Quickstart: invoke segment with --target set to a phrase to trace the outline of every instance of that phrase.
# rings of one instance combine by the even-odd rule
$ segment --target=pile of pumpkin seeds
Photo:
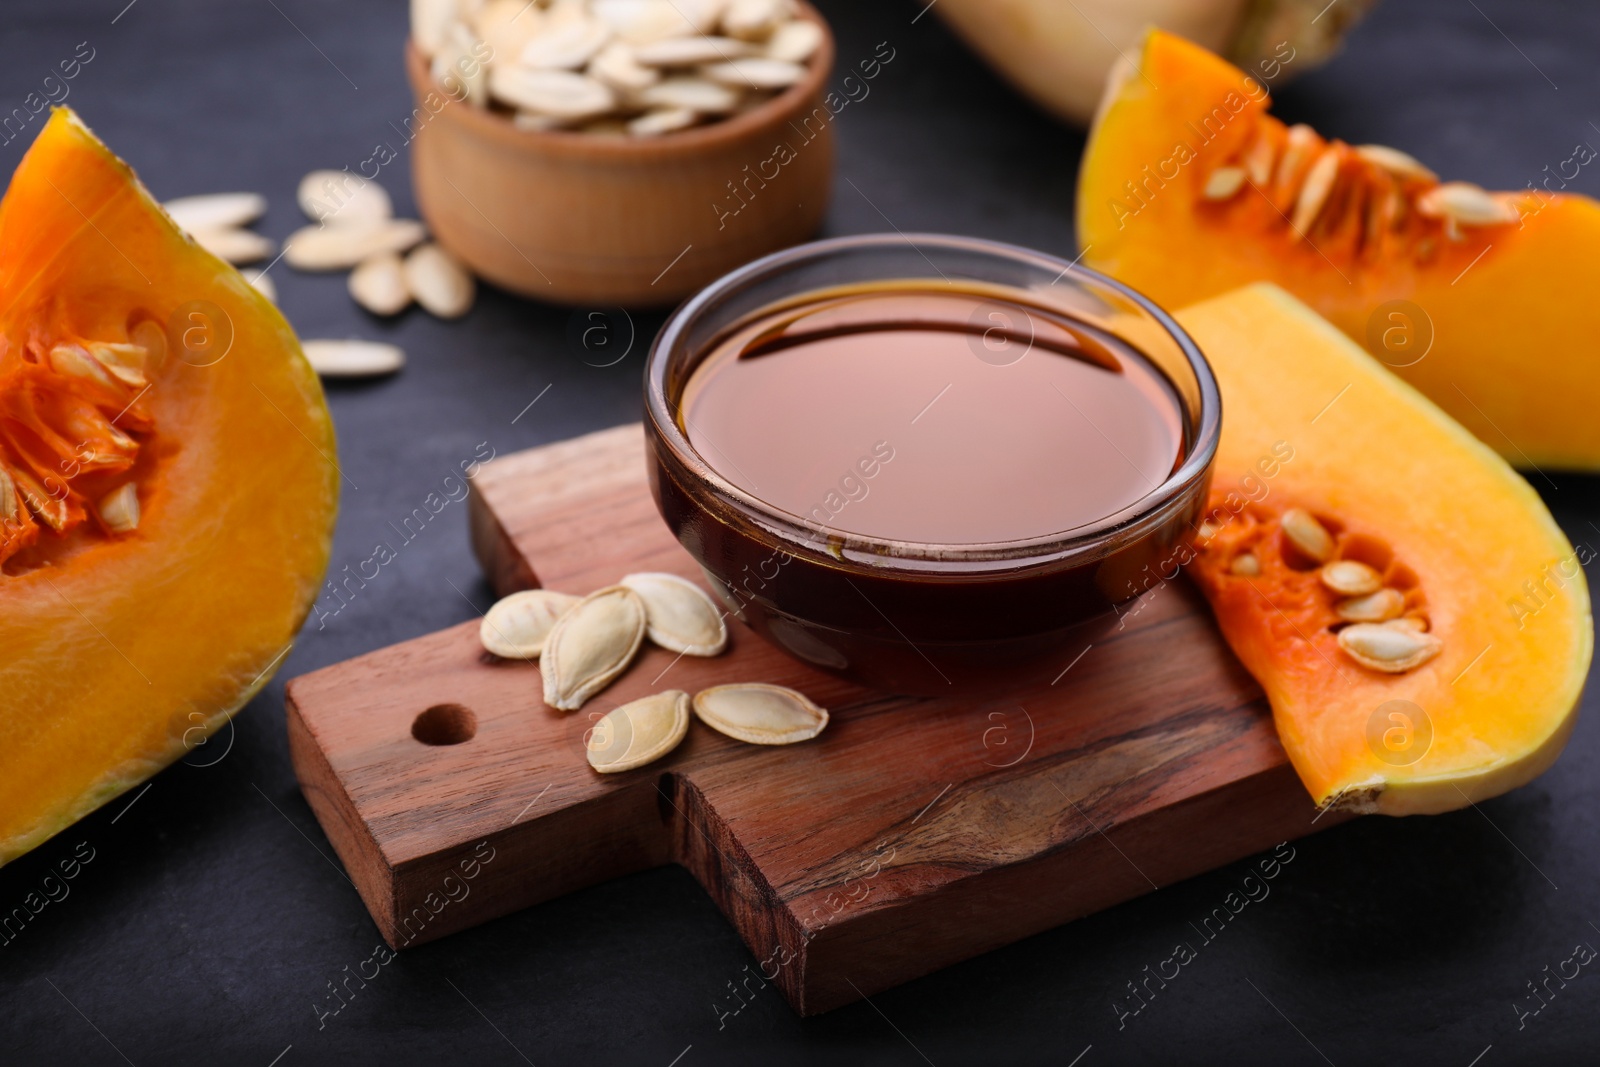
[[[507,659],[538,659],[546,705],[561,710],[577,710],[629,668],[646,640],[678,655],[716,656],[728,647],[725,616],[702,589],[677,575],[659,572],[627,574],[620,582],[582,597],[541,588],[512,594],[491,607],[480,625],[480,641],[488,652]],[[589,764],[599,773],[616,773],[641,767],[670,753],[686,736],[691,714],[722,734],[752,744],[779,745],[816,738],[828,723],[828,712],[793,689],[758,682],[713,686],[692,696],[678,689],[659,692],[613,708],[590,729],[586,743]]]

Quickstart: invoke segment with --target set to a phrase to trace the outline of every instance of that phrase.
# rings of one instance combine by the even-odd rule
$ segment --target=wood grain
[[[480,650],[475,621],[294,679],[287,692],[291,752],[307,798],[390,945],[411,946],[611,877],[675,861],[692,871],[736,926],[765,974],[803,1015],[825,1010],[1339,821],[1316,813],[1277,741],[1261,691],[1225,647],[1199,595],[1180,581],[1156,590],[1093,647],[1064,649],[1057,683],[978,699],[884,697],[800,665],[735,623],[730,653],[710,660],[649,649],[619,681],[575,714],[544,708],[536,664],[499,661]],[[536,583],[581,594],[643,568],[700,577],[655,513],[646,485],[642,431],[636,424],[502,458],[480,471],[471,500],[472,546],[500,594]],[[611,707],[662,688],[695,689],[738,679],[794,685],[834,713],[819,740],[783,749],[742,745],[696,724],[681,747],[659,763],[614,777],[592,774],[583,755],[583,732]],[[469,707],[478,722],[475,737],[455,746],[424,746],[410,734],[417,714],[443,703]]]

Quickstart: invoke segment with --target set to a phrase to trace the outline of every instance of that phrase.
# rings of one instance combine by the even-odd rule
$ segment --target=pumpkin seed
[[[765,54],[770,58],[796,63],[802,63],[809,59],[824,40],[822,28],[816,23],[808,19],[795,19],[782,24],[773,32],[766,45]]]
[[[704,722],[720,733],[751,744],[774,745],[795,743],[816,737],[827,726],[829,713],[797,691],[784,687],[761,683],[748,683],[716,686],[699,692],[693,699],[694,713]]]
[[[733,111],[739,104],[741,97],[739,93],[727,87],[699,77],[683,76],[668,78],[638,93],[639,102],[650,108],[683,108],[707,114],[715,114]]]
[[[1480,226],[1518,222],[1520,217],[1515,208],[1503,203],[1482,188],[1466,182],[1447,182],[1431,189],[1416,199],[1416,206],[1419,213],[1428,218],[1441,218],[1459,225]]]
[[[1202,195],[1207,200],[1225,200],[1234,196],[1242,187],[1247,174],[1243,168],[1235,166],[1222,166],[1212,172],[1205,183]]]
[[[301,179],[297,191],[297,201],[303,212],[313,221],[348,224],[379,224],[393,217],[392,201],[383,186],[346,171],[323,169],[310,172]]]
[[[476,58],[483,46],[472,30],[461,22],[452,23],[445,42],[432,60],[431,73],[434,79],[447,93],[481,107],[488,106],[487,67]]]
[[[1402,617],[1389,620],[1384,624],[1393,628],[1407,630],[1418,633],[1426,633],[1429,628],[1427,619],[1421,615],[1409,614]]]
[[[1343,153],[1337,146],[1330,146],[1321,153],[1308,170],[1295,204],[1291,225],[1302,237],[1306,234],[1324,207],[1337,177]]]
[[[805,68],[799,64],[769,58],[753,57],[712,64],[701,68],[701,73],[712,81],[735,88],[768,89],[779,89],[795,84],[805,76]]]
[[[9,523],[18,517],[19,508],[15,483],[9,471],[4,465],[0,463],[0,521]]]
[[[52,369],[61,374],[98,382],[115,389],[115,382],[106,369],[99,361],[94,359],[84,347],[76,344],[64,343],[53,346],[48,355],[48,362]]]
[[[1260,576],[1261,571],[1260,561],[1257,556],[1252,553],[1246,552],[1232,558],[1229,569],[1232,574],[1248,577]]]
[[[690,720],[690,699],[687,693],[676,689],[630,701],[614,709],[601,718],[590,731],[586,742],[587,756],[590,766],[599,773],[619,773],[646,765],[668,754],[680,744],[687,732]]]
[[[268,207],[264,197],[255,193],[221,193],[182,197],[167,201],[162,206],[178,226],[191,233],[201,230],[227,230],[245,226],[261,217]]]
[[[1288,188],[1290,182],[1296,178],[1301,164],[1314,147],[1321,143],[1321,138],[1311,126],[1304,124],[1295,124],[1288,129],[1285,141],[1284,151],[1278,163],[1275,185],[1282,190]]]
[[[407,219],[388,219],[376,222],[344,223],[307,226],[293,234],[286,243],[284,258],[293,268],[309,271],[328,271],[354,268],[368,258],[386,252],[401,253],[420,242],[426,236],[422,223]]]
[[[1334,555],[1335,545],[1333,537],[1321,523],[1305,509],[1291,507],[1282,514],[1280,522],[1285,537],[1306,556],[1319,563],[1327,562]]]
[[[306,340],[301,346],[312,367],[320,376],[328,378],[359,378],[390,374],[399,370],[405,363],[404,352],[397,346],[384,343],[351,339],[347,340]]]
[[[1356,560],[1334,560],[1320,567],[1319,576],[1323,584],[1332,591],[1347,597],[1362,597],[1382,589],[1382,575],[1369,565]]]
[[[1437,175],[1409,154],[1388,146],[1373,144],[1355,146],[1354,151],[1362,159],[1397,177],[1410,180],[1437,181]]]
[[[535,589],[514,593],[497,601],[485,615],[480,625],[480,641],[486,650],[501,658],[536,659],[541,654],[549,634],[561,616],[580,601],[580,597],[544,589]]]
[[[419,50],[426,56],[431,57],[441,45],[450,24],[455,15],[456,0],[410,0],[411,36]]]
[[[97,506],[97,510],[101,519],[110,530],[119,533],[127,533],[136,530],[139,524],[141,515],[136,486],[133,482],[128,482],[102,497]]]
[[[400,257],[391,251],[370,257],[358,264],[348,279],[348,288],[351,295],[360,306],[375,315],[390,316],[400,313],[411,303],[412,298]]]
[[[632,46],[618,40],[602,49],[589,64],[586,73],[619,92],[635,92],[647,87],[660,79],[660,71],[637,62]]]
[[[639,46],[634,55],[638,63],[651,67],[687,67],[733,60],[752,54],[753,47],[744,41],[723,37],[702,36],[670,38]]]
[[[1343,620],[1353,622],[1376,623],[1388,621],[1400,615],[1404,609],[1404,597],[1400,592],[1391,588],[1382,588],[1372,593],[1343,600],[1335,605],[1335,613]]]
[[[721,20],[722,29],[730,36],[747,41],[765,41],[772,35],[787,13],[782,0],[732,0],[724,11]]]
[[[634,44],[705,32],[714,26],[715,15],[706,1],[692,2],[685,0],[594,0],[591,6],[594,15],[606,24],[615,35]]]
[[[686,128],[693,125],[699,118],[698,112],[682,108],[665,108],[646,112],[638,117],[627,122],[626,126],[627,132],[636,136],[653,136]]]
[[[590,594],[563,614],[548,635],[540,659],[544,701],[549,706],[563,710],[575,710],[623,672],[634,659],[647,632],[647,618],[644,603],[632,590],[618,584]]]
[[[616,104],[616,97],[612,90],[596,79],[564,70],[501,66],[491,68],[489,84],[492,95],[510,105],[552,117],[573,120],[596,117],[612,110]]]
[[[472,26],[478,37],[489,43],[495,56],[517,56],[530,39],[539,32],[545,15],[538,6],[525,0],[490,0],[472,16]]]
[[[611,29],[604,23],[594,18],[578,17],[560,24],[543,28],[529,40],[520,53],[518,61],[522,66],[531,70],[556,71],[572,71],[582,67],[592,59],[611,39]]]
[[[190,236],[204,249],[226,262],[236,265],[257,262],[272,257],[277,247],[271,239],[246,229],[216,229],[208,230],[190,231]]]
[[[1271,178],[1276,149],[1271,137],[1263,132],[1253,142],[1244,159],[1244,168],[1251,182],[1258,187],[1264,186]]]
[[[453,319],[464,315],[472,306],[475,296],[474,276],[441,246],[435,243],[426,243],[414,249],[404,260],[404,280],[410,292],[427,311],[441,319]]]
[[[697,656],[714,656],[726,649],[728,634],[722,613],[702,588],[676,575],[656,571],[625,575],[620,584],[634,591],[643,601],[647,617],[648,637],[656,644],[670,651]]]
[[[1442,650],[1442,643],[1433,635],[1383,624],[1355,623],[1339,631],[1337,640],[1340,647],[1358,663],[1371,669],[1387,673],[1401,673],[1411,670],[1433,658]]]
[[[146,367],[150,353],[142,346],[131,343],[92,342],[85,342],[84,347],[106,370],[123,383],[138,388],[142,388],[147,384]]]

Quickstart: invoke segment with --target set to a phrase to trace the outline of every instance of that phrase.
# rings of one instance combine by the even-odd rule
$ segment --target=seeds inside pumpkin
[[[1382,624],[1355,623],[1339,631],[1337,640],[1340,647],[1358,663],[1371,669],[1387,673],[1403,673],[1423,664],[1437,655],[1442,649],[1442,641],[1430,634]]]
[[[1309,512],[1300,508],[1290,508],[1282,514],[1280,522],[1285,537],[1302,553],[1318,563],[1323,563],[1332,558],[1335,550],[1335,542],[1328,530]]]
[[[1248,577],[1260,576],[1261,568],[1259,558],[1252,553],[1246,552],[1240,554],[1232,559],[1229,566],[1230,572],[1236,575]]]
[[[629,702],[614,709],[601,718],[590,731],[586,744],[588,762],[598,773],[619,773],[646,765],[670,753],[685,738],[690,720],[690,700],[687,692],[670,690]]]
[[[695,714],[705,723],[723,734],[751,744],[778,745],[795,743],[816,737],[826,726],[829,720],[828,712],[795,690],[770,684],[749,683],[717,686],[699,692],[692,701]]]
[[[111,531],[118,533],[128,533],[137,529],[140,521],[140,507],[135,483],[128,482],[104,496],[100,501],[97,509],[101,519]]]
[[[580,601],[580,597],[545,589],[537,589],[514,593],[498,601],[489,609],[480,625],[480,640],[486,650],[503,658],[535,659],[540,655],[550,632],[562,615]]]
[[[561,710],[576,710],[623,672],[636,655],[647,633],[647,618],[644,603],[632,590],[618,584],[592,593],[562,615],[548,635],[539,660],[545,704]]]
[[[1319,572],[1320,579],[1327,588],[1346,597],[1362,597],[1377,591],[1382,587],[1382,576],[1372,567],[1356,560],[1334,560],[1323,565]]]
[[[1335,605],[1335,613],[1343,620],[1353,622],[1383,622],[1398,617],[1404,611],[1404,597],[1398,590],[1383,588],[1372,593],[1343,600]]]
[[[1203,197],[1210,200],[1225,200],[1231,198],[1241,189],[1247,174],[1243,168],[1235,166],[1225,166],[1215,169],[1208,178],[1203,189]]]

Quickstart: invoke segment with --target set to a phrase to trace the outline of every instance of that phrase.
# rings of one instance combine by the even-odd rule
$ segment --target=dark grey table
[[[18,906],[62,857],[93,854],[76,879],[0,951],[0,1064],[623,1063],[1081,1064],[1175,1062],[1305,1064],[1594,1062],[1600,1043],[1600,978],[1587,969],[1535,1002],[1529,992],[1581,943],[1600,945],[1600,890],[1595,887],[1600,726],[1589,711],[1557,766],[1535,784],[1475,809],[1435,818],[1359,820],[1298,843],[1280,876],[1154,998],[1119,1025],[1115,1004],[1242,881],[1247,863],[1220,870],[811,1020],[799,1020],[770,987],[720,1026],[714,1006],[753,958],[686,872],[665,868],[569,896],[396,957],[337,1007],[329,986],[372,968],[378,935],[296,787],[283,732],[284,678],[471,618],[491,600],[467,548],[464,505],[452,504],[338,615],[312,622],[276,679],[214,743],[0,872],[0,912]],[[358,164],[396,132],[412,106],[399,64],[406,6],[396,0],[11,0],[0,20],[0,114],[20,105],[62,58],[93,49],[67,100],[163,196],[235,189],[261,190],[273,204],[261,228],[279,239],[301,224],[293,189],[307,169]],[[281,304],[302,335],[387,337],[410,352],[409,369],[389,382],[330,388],[347,484],[333,568],[357,561],[483,442],[501,454],[638,418],[641,356],[661,316],[634,315],[639,337],[629,357],[608,368],[568,338],[572,313],[486,291],[466,320],[446,325],[414,311],[393,325],[364,317],[337,278],[279,270]],[[1342,58],[1279,94],[1278,112],[1345,139],[1402,145],[1447,175],[1518,189],[1600,137],[1600,8],[1509,0],[1390,0],[1352,37]],[[967,54],[918,2],[824,2],[846,59],[888,40],[898,57],[840,119],[840,179],[825,231],[938,230],[994,237],[1073,255],[1072,196],[1082,137],[1033,110]],[[1574,541],[1600,545],[1600,493],[1592,478],[1534,480]],[[381,175],[403,213],[414,214],[404,156]],[[23,137],[0,146],[0,167],[8,174],[25,146]],[[1600,193],[1600,172],[1588,168],[1573,187]]]

